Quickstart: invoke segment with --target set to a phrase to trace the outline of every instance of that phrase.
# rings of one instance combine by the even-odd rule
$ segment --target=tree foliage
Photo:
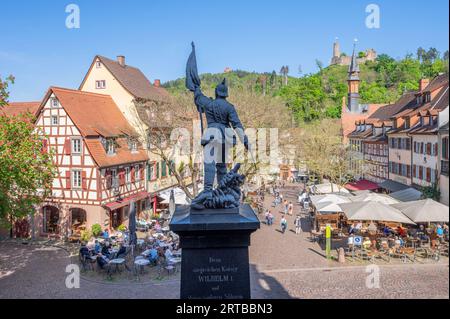
[[[55,171],[51,153],[44,149],[42,135],[37,132],[33,124],[33,115],[29,114],[21,114],[23,115],[12,116],[0,115],[0,223],[4,225],[9,224],[13,221],[27,216],[34,213],[34,206],[42,202],[50,193],[52,183]]]
[[[260,79],[261,74],[253,72],[238,71],[222,74],[205,74],[201,76],[203,86],[213,89],[225,76],[231,89],[240,89],[255,93],[265,94],[270,97],[280,97],[293,114],[297,124],[325,118],[339,118],[343,99],[347,94],[348,66],[332,65],[324,68],[322,63],[317,60],[318,72],[296,78],[287,76],[288,68],[284,65],[280,71],[280,76],[275,71],[263,74],[268,81],[268,85]],[[368,61],[360,66],[361,71],[360,75],[361,81],[360,89],[361,103],[374,104],[395,102],[404,92],[418,89],[418,83],[421,78],[432,78],[443,72],[448,72],[448,50],[441,55],[434,47],[427,50],[419,48],[416,55],[408,54],[400,59],[395,59],[386,54],[380,54],[375,61]],[[171,91],[185,91],[183,78],[164,84]]]

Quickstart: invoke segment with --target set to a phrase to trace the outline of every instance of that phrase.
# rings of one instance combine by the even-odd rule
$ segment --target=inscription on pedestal
[[[250,298],[248,256],[248,249],[246,248],[229,248],[207,249],[187,249],[183,250],[183,269],[181,281],[181,292],[182,298],[193,299],[245,299]]]

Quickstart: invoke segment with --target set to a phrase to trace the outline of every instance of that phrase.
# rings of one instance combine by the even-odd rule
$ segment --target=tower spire
[[[352,57],[348,72],[349,72],[349,79],[353,78],[352,77],[358,80],[359,80],[359,71],[360,73],[359,65],[357,60],[356,51],[356,47],[357,39],[355,39],[354,42],[353,46],[353,50]]]
[[[356,52],[356,45],[357,39],[355,39],[353,47],[353,51],[350,65],[348,71],[348,108],[350,112],[355,113],[359,113],[359,86],[360,80],[359,76],[360,70],[357,59]]]

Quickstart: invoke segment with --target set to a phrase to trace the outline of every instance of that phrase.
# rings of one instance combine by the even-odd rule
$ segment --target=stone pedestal
[[[251,299],[250,288],[249,261],[248,248],[250,244],[250,235],[260,227],[260,223],[252,208],[248,205],[243,205],[238,209],[200,210],[202,211],[191,210],[189,206],[177,206],[176,210],[170,223],[170,229],[180,236],[180,245],[182,249],[181,280],[181,299]]]

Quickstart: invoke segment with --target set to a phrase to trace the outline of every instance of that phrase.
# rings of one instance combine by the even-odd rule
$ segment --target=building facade
[[[127,122],[110,96],[51,87],[40,106],[36,123],[36,128],[43,136],[45,151],[52,152],[57,172],[52,185],[52,195],[38,207],[34,219],[35,231],[42,236],[73,236],[80,228],[89,229],[94,224],[100,224],[102,228],[114,229],[125,223],[128,218],[130,201],[136,201],[138,212],[144,211],[147,206],[148,194],[145,189],[145,168],[148,158],[138,143],[137,134]]]
[[[82,91],[106,94],[111,96],[123,114],[126,119],[136,130],[139,136],[139,139],[147,153],[149,160],[146,166],[146,188],[152,195],[155,212],[158,205],[158,194],[177,185],[177,181],[173,175],[169,171],[169,164],[165,161],[152,149],[149,134],[152,134],[152,127],[149,127],[147,121],[141,118],[142,115],[137,108],[135,101],[142,100],[151,105],[167,105],[170,101],[168,92],[160,86],[160,80],[155,79],[153,85],[138,68],[126,64],[125,56],[119,56],[114,60],[101,56],[95,56],[90,67],[79,88]],[[177,153],[173,160],[178,168],[181,162],[188,163],[189,159],[188,154],[184,154]],[[187,120],[185,125],[192,126],[192,121]],[[170,129],[167,134],[170,136]]]

